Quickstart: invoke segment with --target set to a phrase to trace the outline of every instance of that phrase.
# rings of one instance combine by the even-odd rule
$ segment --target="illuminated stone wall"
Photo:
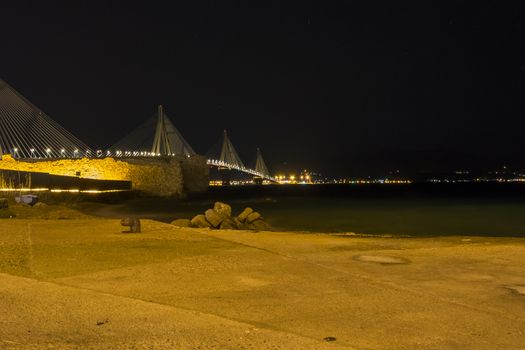
[[[182,167],[183,181],[183,188],[185,193],[193,193],[204,192],[208,189],[209,183],[209,168],[206,162],[206,158],[200,155],[196,155],[189,158],[183,159],[181,163]]]
[[[206,190],[208,183],[208,170],[204,157],[197,156],[189,158],[147,159],[135,159],[117,160],[112,158],[94,159],[63,159],[46,161],[42,160],[36,161],[24,161],[16,160],[5,154],[0,161],[0,169],[47,173],[51,174],[69,176],[79,176],[83,178],[114,180],[124,180],[132,182],[133,189],[152,195],[167,196],[180,196],[185,192],[192,192]]]

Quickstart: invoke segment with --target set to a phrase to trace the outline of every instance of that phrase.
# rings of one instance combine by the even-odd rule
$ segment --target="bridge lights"
[[[50,157],[51,149],[49,148],[46,149],[47,157]]]

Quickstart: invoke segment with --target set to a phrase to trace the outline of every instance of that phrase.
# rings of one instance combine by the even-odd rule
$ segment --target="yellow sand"
[[[437,238],[390,238],[272,232],[217,231],[175,228],[170,225],[144,220],[142,234],[121,234],[120,221],[100,219],[62,220],[16,220],[0,219],[0,349],[120,349],[403,349],[524,349],[525,340],[525,241],[517,238],[455,237]]]

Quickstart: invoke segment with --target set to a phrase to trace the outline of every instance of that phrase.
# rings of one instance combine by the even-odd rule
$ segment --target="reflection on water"
[[[134,214],[167,222],[177,218],[191,218],[212,206],[214,201],[223,201],[231,204],[236,214],[248,205],[261,213],[275,229],[320,232],[353,232],[375,234],[444,235],[470,235],[525,236],[525,184],[489,184],[422,184],[400,185],[334,185],[220,187],[210,188],[208,192],[185,200],[145,198],[135,199],[116,205],[107,205],[93,209],[93,213],[105,216],[118,217],[128,214]]]

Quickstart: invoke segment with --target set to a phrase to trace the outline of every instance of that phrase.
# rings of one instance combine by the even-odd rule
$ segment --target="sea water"
[[[317,232],[349,232],[369,234],[414,235],[476,235],[525,237],[525,183],[463,183],[445,184],[417,183],[413,184],[379,184],[289,185],[212,187],[204,194],[194,195],[182,200],[176,199],[136,198],[117,205],[106,206],[96,213],[106,216],[117,217],[129,214],[169,222],[177,218],[190,218],[213,206],[214,201],[222,201],[230,204],[236,214],[247,206],[259,211],[275,230]]]

